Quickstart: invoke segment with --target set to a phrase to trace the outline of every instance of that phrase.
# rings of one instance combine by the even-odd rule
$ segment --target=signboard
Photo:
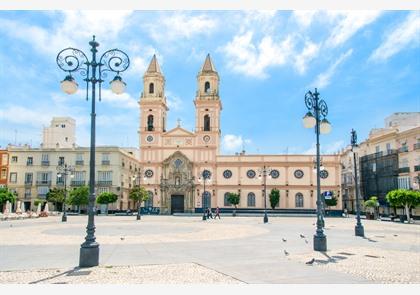
[[[326,191],[321,194],[324,198],[325,199],[332,199],[333,195],[333,192],[329,191]]]

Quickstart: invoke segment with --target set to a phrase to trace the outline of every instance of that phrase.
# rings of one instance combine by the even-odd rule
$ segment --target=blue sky
[[[59,83],[65,75],[56,65],[56,55],[61,49],[72,46],[88,52],[88,43],[94,33],[100,45],[99,54],[111,48],[118,48],[130,55],[131,67],[122,75],[127,84],[127,93],[118,97],[105,89],[102,102],[97,103],[97,145],[138,146],[139,109],[137,101],[142,90],[142,76],[152,56],[156,54],[166,80],[166,94],[170,109],[168,116],[168,129],[174,128],[179,117],[182,121],[181,125],[188,130],[194,129],[194,108],[193,101],[196,90],[196,76],[209,52],[220,77],[220,93],[223,106],[221,121],[223,154],[232,154],[241,150],[243,146],[248,153],[282,154],[311,153],[315,151],[315,135],[313,130],[304,129],[301,120],[307,110],[304,103],[304,94],[316,86],[329,107],[328,119],[332,125],[332,133],[320,136],[323,153],[334,153],[349,143],[351,128],[357,129],[359,140],[366,139],[371,128],[383,127],[384,118],[394,112],[420,111],[420,11],[183,11],[0,11],[0,80],[2,84],[0,95],[0,146],[4,147],[9,143],[39,145],[42,135],[42,126],[48,126],[52,116],[71,116],[77,120],[77,143],[82,146],[89,146],[90,114],[90,103],[85,100],[81,78],[77,77],[81,89],[79,93],[71,96],[61,93]]]

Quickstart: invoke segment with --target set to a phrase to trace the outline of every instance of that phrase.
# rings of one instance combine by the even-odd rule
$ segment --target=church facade
[[[140,146],[140,184],[149,191],[150,199],[147,204],[159,209],[160,214],[170,214],[180,212],[202,212],[203,208],[219,206],[222,210],[234,208],[227,200],[227,194],[231,192],[240,193],[240,203],[237,208],[252,210],[270,208],[269,197],[270,191],[275,188],[280,191],[280,200],[275,209],[286,209],[299,211],[316,209],[316,171],[314,167],[315,155],[220,155],[221,133],[220,117],[222,109],[222,102],[219,93],[219,84],[220,78],[211,59],[209,54],[197,76],[197,90],[194,102],[195,112],[195,131],[191,132],[179,126],[167,131],[167,115],[169,110],[165,95],[165,79],[155,55],[143,77],[143,91],[139,100],[140,112],[139,140]],[[338,199],[337,206],[331,209],[341,209],[340,178],[340,155],[322,155],[322,162],[324,169],[321,174],[321,192],[330,191]]]

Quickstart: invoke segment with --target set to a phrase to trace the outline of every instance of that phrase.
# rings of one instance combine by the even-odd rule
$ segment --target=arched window
[[[204,91],[205,93],[209,93],[210,91],[210,82],[206,81],[204,87]]]
[[[209,115],[206,114],[204,117],[204,131],[210,131],[210,119]]]
[[[150,83],[149,86],[149,93],[152,94],[154,93],[154,83]]]
[[[304,207],[304,198],[302,194],[303,193],[297,193],[295,196],[295,206],[296,208],[303,207]]]
[[[229,195],[229,192],[226,192],[224,195],[224,206],[231,206],[231,204],[228,199]]]
[[[247,200],[247,206],[250,207],[255,207],[255,194],[253,192],[249,192],[251,193],[248,193]]]
[[[149,197],[147,201],[144,202],[144,207],[146,208],[153,207],[153,198],[154,196],[152,191],[148,191],[148,193]]]
[[[148,117],[147,124],[147,129],[148,131],[152,131],[154,130],[153,123],[154,118],[153,115],[149,115]]]

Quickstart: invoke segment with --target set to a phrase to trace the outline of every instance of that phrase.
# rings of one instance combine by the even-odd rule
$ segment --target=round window
[[[294,172],[294,176],[299,179],[303,177],[304,175],[303,171],[301,170],[297,170]]]
[[[252,178],[251,179],[255,177],[256,176],[256,172],[253,170],[248,170],[247,173],[248,178]]]
[[[224,178],[228,179],[231,178],[232,174],[231,170],[225,170],[223,173]]]
[[[145,171],[145,175],[147,178],[151,178],[153,175],[153,171],[149,169]]]
[[[272,178],[276,179],[277,178],[279,177],[279,171],[277,170],[272,170],[270,174]]]
[[[321,171],[320,172],[320,177],[324,179],[328,177],[329,174],[327,170],[323,170]]]
[[[202,173],[203,178],[208,179],[211,177],[211,172],[208,170],[204,170]]]

